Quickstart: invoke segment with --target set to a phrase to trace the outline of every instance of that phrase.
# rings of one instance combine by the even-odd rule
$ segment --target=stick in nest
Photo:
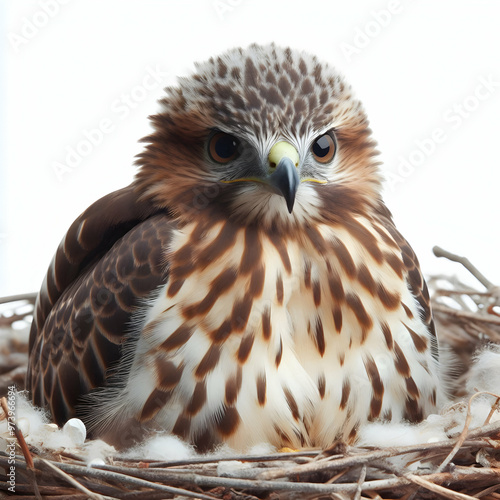
[[[442,257],[452,261],[457,262],[461,264],[484,286],[489,290],[496,288],[496,286],[490,281],[471,263],[469,259],[463,256],[459,256],[441,248],[442,247],[437,246],[433,246],[433,251],[434,255],[439,258]]]

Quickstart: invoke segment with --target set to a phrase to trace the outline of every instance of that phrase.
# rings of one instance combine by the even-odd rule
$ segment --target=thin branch
[[[71,476],[49,461],[43,459],[39,459],[40,461],[51,469],[58,475],[62,477],[66,481],[77,489],[88,495],[90,499],[99,500],[103,500],[111,497],[104,497],[100,494],[94,493],[82,485]]]
[[[366,464],[371,465],[374,461],[386,458],[414,453],[435,451],[440,450],[445,450],[455,445],[462,433],[455,435],[449,440],[433,443],[427,443],[397,447],[379,448],[371,451],[358,453],[329,461],[313,462],[289,468],[282,468],[263,473],[258,478],[268,480],[284,477],[295,477],[303,474],[331,470],[336,470]],[[498,421],[470,431],[468,435],[469,439],[474,439],[493,435],[497,435],[500,431],[500,421]],[[461,446],[467,446],[469,441],[464,441]]]
[[[485,424],[489,424],[492,417],[496,411],[500,410],[500,397],[498,397],[494,403],[493,403],[489,413],[484,423]]]
[[[463,265],[483,286],[489,290],[495,288],[495,285],[491,282],[470,262],[468,258],[454,254],[450,252],[445,250],[438,246],[433,246],[433,252],[436,257],[442,257],[452,261],[457,262]]]
[[[500,325],[500,318],[494,316],[490,316],[471,312],[457,310],[438,304],[433,304],[432,311],[438,311],[453,317],[462,318],[467,320],[471,320],[480,323],[487,323],[495,325]]]
[[[443,496],[452,500],[476,500],[475,498],[465,494],[453,491],[449,489],[439,485],[433,483],[420,476],[413,474],[407,474],[403,476],[408,479],[414,483],[427,489],[428,490]]]
[[[23,294],[15,295],[0,297],[0,304],[2,304],[12,302],[23,301],[27,301],[30,303],[35,304],[35,303],[38,293],[32,292],[34,293],[27,293]]]
[[[176,495],[182,495],[193,498],[204,500],[213,500],[217,497],[196,493],[183,489],[159,484],[146,480],[131,476],[121,473],[113,472],[94,467],[91,468],[72,464],[57,463],[58,468],[69,473],[79,473],[86,476],[97,478],[103,480],[109,480],[116,481],[121,484],[128,484],[135,487],[143,487],[162,491]],[[37,461],[43,459],[37,459]]]
[[[468,434],[469,426],[472,420],[472,415],[471,406],[472,402],[475,398],[480,396],[486,394],[490,395],[496,398],[499,398],[499,396],[487,391],[481,391],[471,396],[468,403],[467,409],[467,413],[466,418],[463,429],[456,443],[453,448],[445,459],[438,468],[437,471],[438,473],[443,471],[451,461],[457,453],[463,444],[466,439]]]
[[[364,483],[366,478],[367,468],[366,464],[365,463],[362,467],[358,481],[358,486],[355,493],[354,498],[354,500],[360,500],[361,498],[362,489],[363,483]]]
[[[139,461],[147,463],[147,468],[161,468],[176,467],[185,465],[219,463],[225,461],[259,462],[264,460],[267,461],[273,461],[286,460],[301,461],[304,459],[315,458],[323,452],[319,450],[293,452],[279,453],[264,455],[250,455],[238,454],[226,456],[219,455],[194,457],[183,460],[161,462],[149,461],[151,462]],[[140,459],[124,459],[118,456],[115,460],[136,461]]]

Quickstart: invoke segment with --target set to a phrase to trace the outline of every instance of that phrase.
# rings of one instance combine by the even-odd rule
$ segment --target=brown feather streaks
[[[339,407],[341,410],[345,409],[351,390],[351,386],[349,380],[345,379],[343,380],[342,389],[342,394],[340,403]]]
[[[197,382],[191,398],[184,412],[191,417],[197,414],[203,407],[207,399],[206,380],[201,381]]]
[[[367,313],[361,301],[357,295],[350,293],[346,295],[346,302],[349,307],[355,315],[359,323],[362,327],[363,333],[363,339],[364,341],[367,331],[373,326],[373,322],[371,318]]]
[[[253,333],[247,333],[243,338],[240,343],[237,355],[238,361],[242,364],[246,362],[250,354],[255,338]]]
[[[338,259],[340,264],[346,273],[350,278],[354,278],[356,275],[356,267],[352,258],[348,250],[342,241],[338,239],[334,239],[332,243],[334,252]]]
[[[139,417],[139,421],[144,423],[152,419],[165,405],[170,399],[172,394],[171,391],[163,391],[159,389],[154,389],[148,398],[142,409],[141,413]]]
[[[252,271],[255,266],[261,262],[262,258],[262,245],[259,234],[255,227],[251,226],[247,226],[245,229],[245,244],[240,266],[240,273],[244,275]]]
[[[221,274],[211,282],[209,291],[203,300],[197,304],[184,308],[182,312],[187,319],[191,319],[197,316],[206,314],[213,306],[219,297],[231,288],[235,283],[237,275],[237,270],[231,267],[221,272]]]
[[[292,414],[293,418],[297,421],[300,419],[300,415],[297,403],[291,391],[286,387],[283,390],[289,408]]]
[[[321,374],[320,374],[317,381],[318,391],[321,399],[324,399],[326,388],[326,379],[324,373],[323,373]]]
[[[366,371],[372,385],[373,393],[372,399],[370,405],[370,419],[372,420],[379,417],[381,411],[384,392],[384,386],[379,374],[377,366],[375,362],[371,356],[367,356],[364,361]]]
[[[226,381],[225,392],[225,400],[227,407],[235,404],[242,385],[242,370],[241,366],[238,366],[235,375]]]
[[[221,351],[221,346],[217,344],[213,344],[208,350],[203,358],[199,364],[195,372],[195,376],[199,379],[204,377],[217,366],[220,357]]]
[[[365,289],[374,297],[377,291],[377,286],[368,268],[364,263],[358,269],[358,280]]]
[[[265,278],[265,269],[264,265],[260,265],[259,267],[255,268],[252,272],[250,283],[248,289],[248,295],[255,298],[259,298],[262,294],[264,286]]]
[[[280,366],[282,358],[283,350],[283,344],[281,336],[280,337],[280,342],[278,350],[275,357],[275,363],[277,369]]]
[[[321,285],[319,281],[314,281],[313,286],[313,298],[315,306],[317,307],[320,305],[321,301]]]
[[[176,366],[172,361],[167,360],[162,356],[157,356],[155,360],[155,369],[157,381],[157,385],[160,389],[165,390],[173,389],[179,382],[181,378],[183,371],[183,365]]]
[[[239,414],[235,407],[229,407],[225,406],[222,411],[221,416],[216,425],[219,432],[223,437],[228,437],[234,433],[239,425],[241,419]]]
[[[392,333],[389,326],[386,322],[382,322],[381,325],[382,332],[384,336],[388,349],[391,350],[393,349],[393,338]]]
[[[195,328],[184,324],[178,328],[160,345],[160,349],[168,352],[169,351],[174,350],[180,347],[186,343],[190,338]]]
[[[265,340],[269,340],[271,336],[272,329],[271,320],[271,308],[267,305],[262,313],[262,330],[263,336]]]
[[[323,357],[325,352],[326,345],[325,344],[325,338],[323,324],[320,316],[317,316],[316,321],[314,333],[315,332],[316,347],[317,346],[320,356]]]
[[[268,233],[268,237],[271,242],[274,246],[278,252],[282,261],[284,267],[287,273],[291,273],[291,264],[290,260],[286,246],[286,241],[284,241],[281,235],[272,232]]]
[[[233,246],[236,239],[237,233],[236,227],[228,222],[225,222],[216,238],[202,251],[197,256],[197,266],[202,269],[217,259],[221,258]]]
[[[330,291],[335,303],[339,305],[343,302],[345,298],[345,294],[341,279],[338,273],[330,268],[328,275],[328,280]]]
[[[283,280],[281,274],[278,274],[276,282],[276,299],[278,304],[281,305],[283,304],[284,295]]]
[[[395,366],[399,374],[406,378],[410,377],[411,371],[405,356],[399,345],[395,341],[394,346],[395,362]]]
[[[404,323],[403,324],[406,328],[410,334],[412,340],[418,352],[422,353],[426,351],[427,349],[427,340],[424,338],[418,335],[417,333]]]
[[[266,403],[266,390],[267,388],[266,375],[265,373],[261,373],[257,378],[256,383],[257,392],[257,396],[258,402],[260,406],[264,406]]]
[[[251,311],[253,303],[252,297],[245,295],[234,303],[231,316],[231,326],[234,331],[238,332],[244,330],[247,325],[248,321]]]
[[[342,312],[340,308],[341,307],[334,307],[332,310],[332,314],[336,331],[339,334],[341,332],[343,319],[342,318]]]

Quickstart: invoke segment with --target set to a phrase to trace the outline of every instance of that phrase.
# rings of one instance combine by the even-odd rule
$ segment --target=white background
[[[426,274],[458,272],[460,266],[433,257],[431,247],[436,244],[467,256],[493,281],[500,285],[499,189],[500,183],[500,3],[495,0],[332,1],[208,0],[64,0],[0,0],[2,40],[0,199],[0,296],[38,290],[52,255],[70,223],[94,200],[129,183],[134,175],[134,156],[142,150],[137,141],[149,131],[147,116],[155,111],[164,86],[193,71],[193,64],[234,46],[272,42],[312,52],[340,68],[364,103],[384,162],[382,171],[394,181],[386,185],[384,196],[397,224],[416,251]],[[111,130],[73,170],[57,177],[53,164],[65,162],[69,147],[75,147],[104,120]],[[147,78],[148,91],[142,86],[147,73],[155,68],[162,74],[160,83]],[[401,170],[402,158],[413,160],[413,171]],[[418,153],[417,141],[427,143],[427,154]],[[489,92],[480,83],[485,80],[495,82]],[[438,127],[439,145],[429,144]],[[466,108],[459,122],[457,105]],[[392,176],[403,173],[396,185]]]

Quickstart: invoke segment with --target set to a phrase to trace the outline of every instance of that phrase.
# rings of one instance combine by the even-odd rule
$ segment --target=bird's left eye
[[[209,139],[208,149],[211,159],[219,163],[227,163],[237,157],[239,150],[239,141],[233,136],[229,134],[221,132],[217,132]]]
[[[330,162],[333,158],[335,154],[336,150],[336,143],[333,132],[327,132],[316,139],[312,145],[311,150],[314,157],[318,162],[324,164]]]

